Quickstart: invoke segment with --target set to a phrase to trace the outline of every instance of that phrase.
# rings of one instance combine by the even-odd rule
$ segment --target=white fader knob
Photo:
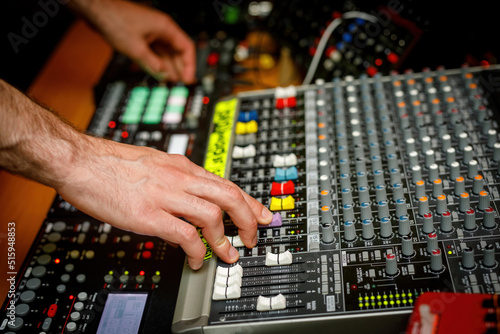
[[[291,264],[293,260],[292,255],[289,251],[285,251],[285,252],[277,254],[271,253],[270,252],[266,254],[266,258],[265,263],[266,266],[272,266],[289,265]]]
[[[257,311],[264,311],[281,310],[286,308],[286,298],[281,294],[278,295],[273,297],[269,297],[259,296],[257,300],[257,305],[256,307]]]

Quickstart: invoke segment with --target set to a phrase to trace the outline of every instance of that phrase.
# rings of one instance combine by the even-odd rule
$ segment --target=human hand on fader
[[[102,221],[122,229],[158,237],[172,244],[180,245],[187,254],[189,265],[194,269],[201,268],[206,250],[194,226],[201,228],[204,237],[218,256],[225,262],[232,263],[238,260],[239,254],[225,236],[221,210],[226,211],[238,228],[241,239],[247,247],[254,247],[257,242],[257,224],[270,224],[273,216],[268,209],[245,193],[233,183],[207,171],[191,162],[185,156],[168,154],[151,148],[128,145],[86,135],[78,131],[52,113],[38,105],[0,79],[0,168],[55,188],[64,199],[80,210]],[[189,223],[177,217],[185,218]]]
[[[81,14],[96,27],[115,49],[129,57],[137,63],[147,72],[160,81],[183,81],[188,84],[194,82],[196,65],[194,43],[176,23],[165,13],[143,5],[121,0],[71,0],[68,5]]]
[[[87,138],[94,153],[90,156],[84,156],[66,180],[65,184],[56,189],[65,199],[76,207],[96,218],[120,228],[142,234],[155,235],[171,243],[180,245],[187,254],[189,265],[194,269],[200,268],[206,251],[194,225],[201,228],[204,236],[216,254],[225,262],[232,263],[238,260],[239,256],[237,251],[225,236],[221,209],[227,212],[239,229],[239,234],[246,247],[254,247],[257,242],[257,223],[270,224],[272,217],[270,211],[231,182],[217,176],[194,164],[182,155],[169,155],[153,149],[126,145],[94,138]],[[176,217],[183,217],[193,224],[190,224]]]

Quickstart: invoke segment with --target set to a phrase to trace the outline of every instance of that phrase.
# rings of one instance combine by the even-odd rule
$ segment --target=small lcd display
[[[137,334],[140,326],[143,313],[145,308],[148,295],[144,293],[121,293],[119,294],[109,294],[107,299],[97,332],[97,334]]]

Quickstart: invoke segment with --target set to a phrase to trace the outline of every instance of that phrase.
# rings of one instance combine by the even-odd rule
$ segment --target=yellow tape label
[[[214,128],[212,133],[210,134],[205,162],[205,169],[221,177],[225,177],[226,166],[229,154],[230,144],[237,105],[237,99],[235,98],[230,100],[219,102],[215,107],[213,120]]]
[[[224,178],[228,159],[235,115],[237,106],[237,99],[235,98],[227,101],[222,101],[216,104],[214,112],[213,121],[214,126],[213,131],[210,135],[207,150],[204,166],[205,169],[219,176]],[[206,248],[205,260],[212,258],[213,252],[210,246],[206,240],[202,235],[201,230],[198,230],[200,236]]]

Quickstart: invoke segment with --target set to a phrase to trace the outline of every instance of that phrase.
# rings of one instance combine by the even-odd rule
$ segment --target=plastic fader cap
[[[295,199],[290,195],[283,199],[275,197],[272,197],[271,200],[269,209],[272,211],[291,210],[295,209]]]
[[[228,287],[233,285],[235,284],[241,287],[242,283],[242,277],[238,275],[229,276],[229,277],[226,276],[216,275],[215,279],[214,286],[224,287]]]
[[[230,286],[225,286],[223,287],[215,285],[212,297],[213,300],[222,300],[235,299],[239,299],[241,296],[241,287],[236,284],[234,284]]]
[[[235,235],[237,236],[226,236],[229,240],[232,246],[235,247],[243,247],[245,246],[241,239],[239,235]]]
[[[255,156],[256,154],[256,150],[254,145],[251,144],[245,147],[235,146],[234,146],[232,154],[232,158],[235,159],[250,158]]]
[[[280,294],[278,295],[273,297],[269,297],[259,296],[257,300],[257,305],[256,307],[257,311],[262,311],[281,310],[286,308],[286,299],[284,295]]]
[[[289,251],[285,251],[285,252],[277,254],[271,253],[270,252],[266,254],[266,258],[265,263],[266,266],[271,266],[288,265],[292,264],[293,259],[292,255]]]
[[[297,158],[295,154],[291,152],[291,154],[283,156],[279,155],[275,155],[273,163],[273,167],[289,167],[296,166],[297,164]]]
[[[214,283],[214,289],[212,297],[213,300],[218,300],[237,299],[241,297],[241,288],[243,272],[242,266],[238,264],[231,267],[224,267],[218,266],[216,271],[216,275]]]

